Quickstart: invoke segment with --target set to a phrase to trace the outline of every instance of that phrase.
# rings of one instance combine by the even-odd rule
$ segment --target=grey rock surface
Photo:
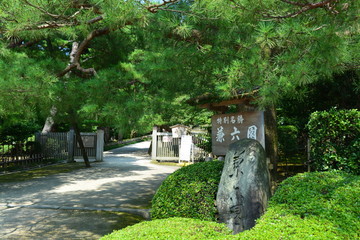
[[[255,224],[255,220],[261,216],[264,212],[271,194],[270,189],[270,178],[264,149],[258,141],[250,139],[243,139],[231,144],[225,158],[225,163],[218,190],[216,202],[219,213],[219,221],[227,224],[228,227],[233,230],[234,234],[252,228]]]

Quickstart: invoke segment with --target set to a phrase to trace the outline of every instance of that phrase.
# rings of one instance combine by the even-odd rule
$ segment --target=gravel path
[[[93,163],[91,168],[77,170],[72,172],[53,175],[23,182],[1,184],[0,189],[0,239],[96,239],[115,230],[137,222],[142,218],[148,218],[150,202],[156,190],[167,175],[175,171],[178,167],[154,165],[150,163],[150,159],[147,153],[150,142],[143,142],[105,152],[103,162]]]

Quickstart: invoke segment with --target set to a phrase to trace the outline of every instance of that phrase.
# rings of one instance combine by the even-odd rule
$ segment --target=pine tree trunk
[[[75,132],[76,138],[80,148],[84,161],[86,167],[91,167],[87,154],[85,149],[84,144],[82,140],[80,131],[76,122],[72,122],[74,123],[72,124]]]
[[[268,158],[269,156],[270,160],[271,165],[272,163],[272,168],[270,171],[271,179],[273,186],[274,186],[277,180],[277,173],[278,151],[278,141],[277,128],[276,115],[276,111],[275,106],[270,106],[272,107],[267,108],[264,114],[265,122],[265,135],[266,153]]]
[[[55,116],[57,112],[57,108],[54,106],[53,106],[50,111],[50,116],[48,116],[46,120],[41,133],[47,133],[51,132],[54,124],[54,120],[53,119]]]

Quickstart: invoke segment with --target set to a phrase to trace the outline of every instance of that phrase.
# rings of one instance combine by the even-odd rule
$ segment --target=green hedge
[[[214,221],[217,210],[215,206],[215,199],[224,163],[220,161],[212,161],[193,164],[179,169],[167,177],[157,191],[152,201],[151,218],[156,219],[175,217],[183,217]]]
[[[112,233],[101,238],[101,240],[143,240],[156,239],[161,240],[182,239],[186,240],[203,239],[223,239],[224,236],[231,235],[232,232],[223,224],[195,219],[183,218],[168,218],[166,219],[162,219],[143,222]]]
[[[312,167],[316,170],[320,171],[332,169],[337,169],[356,174],[360,174],[360,112],[357,110],[338,110],[334,108],[328,111],[315,112],[311,115],[309,123],[308,122],[309,135],[311,139],[311,152],[313,163]]]
[[[256,240],[283,239],[317,239],[321,240],[326,239],[360,239],[360,176],[353,175],[338,171],[332,171],[328,172],[319,172],[299,174],[282,182],[275,194],[271,199],[268,210],[257,222],[256,226],[250,230],[232,236],[226,229],[223,224],[192,219],[180,218],[173,218],[163,219],[140,223],[115,232],[102,238],[102,240],[108,240],[119,239],[123,240],[136,239],[249,239]]]
[[[283,181],[270,201],[268,210],[253,229],[244,232],[237,236],[237,239],[320,239],[360,239],[360,176],[353,175],[338,171],[331,171],[329,172],[319,172],[299,174]]]

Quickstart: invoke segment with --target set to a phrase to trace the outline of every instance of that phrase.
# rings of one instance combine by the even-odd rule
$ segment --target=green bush
[[[360,112],[357,110],[338,110],[334,108],[328,111],[315,112],[311,115],[309,123],[308,122],[309,135],[311,139],[311,151],[314,169],[320,171],[332,169],[337,169],[356,174],[360,174]]]
[[[215,204],[216,195],[224,163],[220,161],[212,161],[193,164],[179,169],[167,177],[157,191],[152,201],[152,206],[151,215],[153,219],[157,219],[173,217],[181,217],[194,218],[204,220],[216,220],[215,216],[217,211]]]
[[[360,235],[360,176],[351,175],[340,171],[331,171],[327,172],[303,173],[287,179],[280,185],[275,194],[271,199],[268,210],[253,229],[243,232],[236,237],[239,239],[324,239],[359,239]]]
[[[112,233],[101,238],[100,240],[133,240],[164,239],[162,240],[179,239],[189,240],[196,239],[223,239],[223,237],[231,234],[231,231],[223,224],[195,219],[183,218],[168,218],[166,219],[161,219],[150,221],[142,222],[138,224],[131,226],[125,228],[119,231],[115,231]]]
[[[1,126],[0,127],[0,141],[1,143],[22,142],[27,141],[29,137],[33,136],[35,132],[39,130],[39,126],[36,122],[23,120],[15,123],[11,122],[7,122]]]
[[[230,233],[223,224],[192,219],[180,218],[169,218],[140,223],[105,236],[102,240],[122,239],[120,240],[135,239],[235,239],[247,240],[251,239],[255,240],[284,239],[317,239],[321,240],[326,239],[360,239],[360,176],[353,175],[338,171],[330,171],[328,172],[319,172],[299,174],[282,182],[275,194],[271,199],[267,211],[257,222],[255,227],[247,231],[234,235],[229,235]]]

